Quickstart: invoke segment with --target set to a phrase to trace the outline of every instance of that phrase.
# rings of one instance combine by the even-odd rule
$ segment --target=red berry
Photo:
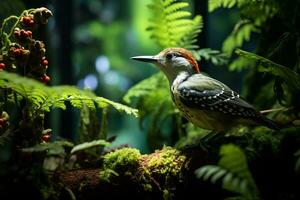
[[[32,17],[26,16],[27,17],[22,17],[21,20],[25,26],[27,26],[32,27],[34,24],[34,19],[33,21]]]
[[[27,24],[28,23],[30,22],[31,18],[32,17],[25,16],[27,17],[22,17],[21,21]]]
[[[29,23],[28,22],[28,26],[30,26],[30,27],[34,26],[35,23],[34,20],[31,19]]]
[[[6,124],[6,120],[4,118],[0,118],[0,126],[2,126]]]
[[[20,33],[22,37],[26,38],[30,35],[26,32],[28,31],[22,30],[21,29]]]
[[[46,134],[42,135],[42,138],[41,138],[43,141],[48,142],[51,138],[52,137],[48,134]]]
[[[32,36],[32,32],[28,30],[29,31],[26,31],[28,36],[31,37]]]
[[[42,61],[42,65],[47,66],[48,64],[48,60],[47,59],[43,59]]]
[[[50,77],[45,74],[45,76],[44,74],[41,78],[41,81],[45,83],[49,82],[51,79]]]
[[[14,49],[13,52],[14,56],[17,57],[21,55],[22,55],[22,49],[18,48],[16,49]]]
[[[5,63],[0,63],[0,70],[5,69],[6,66]]]

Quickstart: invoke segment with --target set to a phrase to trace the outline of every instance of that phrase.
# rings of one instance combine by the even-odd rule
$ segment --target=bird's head
[[[132,59],[140,61],[152,63],[159,67],[161,71],[162,70],[169,80],[171,82],[181,73],[183,72],[191,74],[199,73],[200,71],[197,63],[191,52],[185,49],[181,48],[167,48],[162,51],[158,54],[153,56],[138,56],[132,57]]]

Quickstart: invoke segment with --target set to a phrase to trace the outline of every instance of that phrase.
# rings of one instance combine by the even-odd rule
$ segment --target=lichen
[[[133,170],[137,167],[139,160],[141,156],[139,150],[131,148],[126,147],[107,154],[103,156],[103,168],[101,172],[100,171],[100,176],[102,180],[110,181],[111,176],[118,176],[120,175],[129,176],[131,175]]]

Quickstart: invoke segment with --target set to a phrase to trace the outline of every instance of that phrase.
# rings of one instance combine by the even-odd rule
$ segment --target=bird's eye
[[[171,60],[173,57],[174,56],[173,53],[167,53],[166,55],[166,59],[169,60]]]

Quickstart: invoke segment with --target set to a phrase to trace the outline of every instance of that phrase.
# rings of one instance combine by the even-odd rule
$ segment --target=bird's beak
[[[156,63],[158,62],[158,58],[155,56],[134,56],[136,57],[131,57],[131,59],[144,62],[152,63]]]

